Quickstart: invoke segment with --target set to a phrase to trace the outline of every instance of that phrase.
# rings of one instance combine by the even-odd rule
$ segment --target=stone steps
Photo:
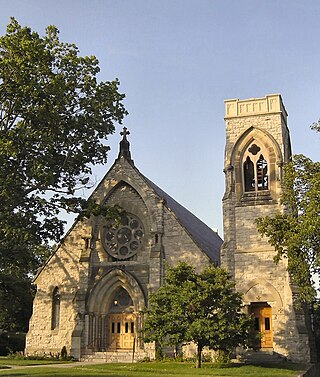
[[[256,351],[252,350],[246,350],[248,351],[243,351],[240,356],[240,360],[243,362],[250,364],[257,364],[264,363],[273,364],[286,360],[286,357],[282,355],[276,353],[272,350],[260,350]]]
[[[133,355],[132,350],[113,350],[115,351],[95,352],[89,354],[85,354],[81,357],[81,361],[87,362],[104,363],[102,362],[111,363],[129,363],[136,362],[143,359],[146,356],[144,352],[135,352],[133,360]]]

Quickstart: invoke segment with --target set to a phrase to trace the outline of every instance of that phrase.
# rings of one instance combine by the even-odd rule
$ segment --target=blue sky
[[[222,235],[222,208],[221,201],[224,190],[223,158],[225,141],[224,100],[231,98],[245,99],[280,92],[289,115],[288,120],[294,153],[303,153],[315,160],[319,160],[319,135],[310,130],[309,126],[320,118],[320,51],[319,46],[320,24],[320,2],[316,0],[300,1],[290,0],[82,0],[0,0],[0,34],[4,34],[10,16],[14,16],[22,26],[27,25],[42,35],[46,26],[53,24],[59,28],[61,40],[75,43],[83,55],[96,55],[100,62],[100,80],[111,80],[117,76],[121,82],[120,90],[126,94],[125,104],[130,114],[123,124],[130,129],[131,152],[136,165],[140,171]],[[94,168],[95,179],[99,181],[112,164],[118,152],[120,126],[116,134],[108,138],[111,149],[108,166]]]

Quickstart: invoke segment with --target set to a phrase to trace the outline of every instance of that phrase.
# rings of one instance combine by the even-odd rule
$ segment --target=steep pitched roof
[[[220,265],[220,249],[223,241],[219,235],[193,214],[146,177],[143,176],[146,181],[159,197],[163,199],[166,207],[171,211],[193,240],[209,257],[213,261]]]

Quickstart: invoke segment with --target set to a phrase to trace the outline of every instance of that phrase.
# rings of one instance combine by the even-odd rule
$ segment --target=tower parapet
[[[252,98],[244,100],[234,99],[229,99],[225,100],[225,108],[226,112],[225,115],[225,119],[237,117],[242,117],[258,115],[267,114],[281,113],[286,121],[287,119],[287,112],[285,108],[280,94],[274,94],[259,98]]]

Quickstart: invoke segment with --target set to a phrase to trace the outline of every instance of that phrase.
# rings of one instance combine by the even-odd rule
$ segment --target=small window
[[[260,331],[259,318],[257,317],[255,317],[254,322],[254,328],[256,331]]]
[[[129,323],[127,322],[125,322],[125,333],[128,333],[129,331]]]
[[[52,330],[59,328],[60,316],[60,293],[58,287],[56,287],[53,292],[52,299],[52,319],[51,326]]]
[[[131,322],[131,333],[134,333],[134,322]]]
[[[266,317],[265,320],[265,330],[270,330],[271,329],[270,324],[270,318]]]
[[[119,322],[117,322],[117,333],[120,333],[121,331],[121,323]]]

